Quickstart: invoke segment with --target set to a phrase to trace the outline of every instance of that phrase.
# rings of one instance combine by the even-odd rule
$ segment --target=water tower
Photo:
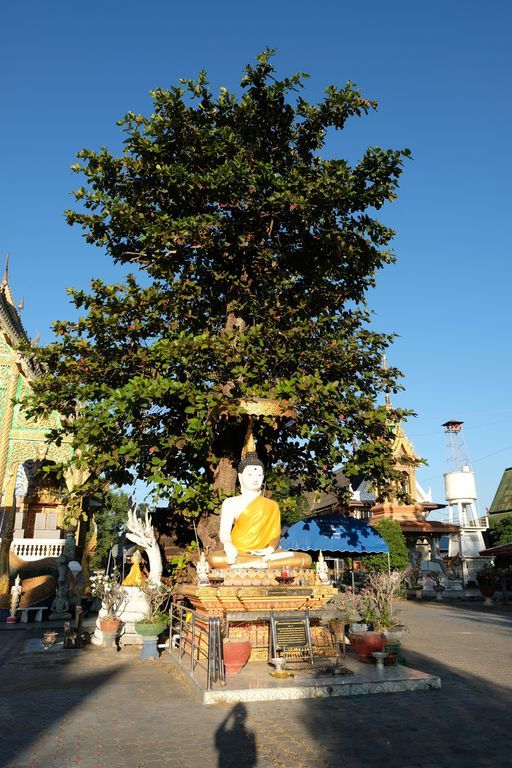
[[[448,504],[449,522],[460,526],[459,533],[450,535],[448,551],[449,557],[460,556],[463,560],[463,580],[465,584],[474,579],[474,572],[479,566],[479,552],[485,548],[483,533],[487,528],[487,519],[479,517],[477,506],[477,495],[475,477],[471,469],[465,446],[462,428],[463,421],[451,420],[443,424],[446,437],[446,453],[447,471],[444,475],[445,497]]]

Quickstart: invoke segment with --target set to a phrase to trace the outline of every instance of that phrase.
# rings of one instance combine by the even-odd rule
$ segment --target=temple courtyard
[[[165,656],[159,661],[140,661],[135,650],[115,654],[101,649],[40,653],[33,641],[41,637],[43,625],[33,623],[0,630],[0,658],[2,679],[0,768],[156,768],[160,766],[293,768],[368,768],[431,768],[512,766],[508,727],[512,700],[512,675],[511,652],[512,608],[496,604],[491,609],[476,601],[399,603],[399,619],[410,628],[401,645],[410,666],[441,678],[441,689],[318,699],[203,705],[190,685],[181,683]]]

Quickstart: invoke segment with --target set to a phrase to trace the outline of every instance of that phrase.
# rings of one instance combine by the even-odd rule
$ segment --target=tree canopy
[[[95,513],[94,518],[97,526],[95,531],[96,545],[90,564],[92,568],[103,568],[107,567],[109,553],[113,544],[117,542],[126,525],[129,502],[128,494],[120,491],[108,490],[103,496],[101,505]]]
[[[489,529],[488,533],[489,541],[489,546],[496,546],[512,542],[512,514],[506,514],[497,519],[491,515],[489,518]]]
[[[86,242],[104,249],[118,264],[134,264],[134,273],[112,286],[93,279],[90,291],[70,290],[71,298],[81,314],[78,320],[54,323],[55,342],[32,352],[42,373],[35,383],[31,412],[37,416],[56,408],[63,416],[63,429],[51,432],[49,440],[71,432],[81,458],[93,470],[85,490],[106,479],[119,487],[138,478],[154,485],[174,510],[193,517],[217,510],[219,493],[232,492],[248,420],[246,401],[260,397],[278,404],[281,412],[255,418],[253,436],[275,475],[286,474],[296,490],[329,488],[333,468],[343,463],[346,475],[361,474],[379,481],[393,476],[391,448],[392,428],[403,414],[378,405],[381,393],[397,391],[399,372],[380,363],[393,336],[372,330],[366,296],[380,268],[394,260],[390,247],[393,231],[375,218],[375,212],[395,197],[407,150],[368,148],[356,164],[320,156],[328,130],[342,131],[348,119],[363,116],[378,106],[350,83],[341,88],[329,85],[321,102],[312,105],[303,97],[304,74],[278,79],[269,49],[245,69],[238,95],[223,88],[215,96],[203,71],[196,80],[182,80],[178,86],[152,91],[153,113],[147,116],[130,112],[118,123],[125,135],[122,154],[82,149],[72,170],[85,179],[74,194],[78,205],[66,213],[69,224],[81,226]]]

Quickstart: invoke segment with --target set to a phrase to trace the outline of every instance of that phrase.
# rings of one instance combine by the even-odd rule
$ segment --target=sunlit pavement
[[[0,768],[154,768],[159,766],[245,768],[251,766],[365,768],[429,768],[512,766],[509,727],[512,698],[512,609],[498,605],[486,609],[481,602],[409,602],[401,604],[397,618],[410,628],[403,641],[404,654],[412,666],[441,676],[442,690],[389,695],[371,695],[351,698],[259,703],[204,707],[174,676],[170,665],[156,661],[141,662],[134,651],[116,654],[98,649],[63,652],[26,651],[38,645],[27,641],[42,637],[42,625],[31,624],[29,630],[0,631],[0,670],[3,690],[0,699],[1,746]]]

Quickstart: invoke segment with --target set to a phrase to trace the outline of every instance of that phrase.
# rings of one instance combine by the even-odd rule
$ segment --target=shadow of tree
[[[446,606],[447,619],[435,627],[435,611],[439,610],[437,606],[424,617],[431,630],[416,645],[428,645],[431,639],[432,653],[418,650],[404,643],[404,652],[411,667],[439,676],[443,684],[440,690],[384,696],[370,695],[347,699],[305,701],[299,723],[306,734],[323,746],[324,767],[377,768],[435,768],[460,768],[469,761],[479,768],[501,765],[511,765],[508,725],[512,700],[512,675],[508,673],[507,654],[510,633],[496,635],[496,629],[510,628],[509,616],[481,614],[478,607]],[[471,629],[474,622],[478,623],[476,640]],[[500,657],[507,671],[500,674]],[[454,659],[454,666],[447,661],[451,655]],[[452,620],[458,615],[463,623]]]
[[[2,729],[0,768],[160,768],[180,765],[204,768],[274,768],[288,766],[308,768],[461,768],[469,763],[480,768],[511,765],[508,726],[512,695],[512,671],[509,667],[511,614],[497,610],[490,613],[481,606],[414,604],[401,610],[399,619],[411,627],[402,644],[410,666],[441,676],[441,690],[343,698],[245,703],[228,707],[203,707],[173,675],[169,664],[139,661],[135,652],[115,655],[100,650],[59,653],[59,658],[41,654],[25,654],[13,649],[1,671],[0,721]]]
[[[34,654],[21,654],[14,652],[4,660],[1,667],[2,693],[0,700],[0,722],[2,726],[2,734],[0,756],[0,768],[11,764],[14,759],[20,759],[24,754],[31,753],[41,735],[50,730],[56,730],[55,743],[60,745],[61,765],[65,765],[71,738],[75,739],[76,735],[67,730],[66,722],[77,708],[84,708],[99,688],[112,684],[119,673],[118,669],[112,667],[101,670],[76,674],[81,655],[92,652],[84,649]],[[36,749],[35,762],[27,760],[26,765],[36,765],[40,768],[52,764],[59,755],[43,755]],[[20,638],[19,646],[27,638]]]
[[[439,675],[442,681],[442,689],[433,691],[401,694],[363,696],[347,699],[308,701],[304,702],[300,725],[309,738],[322,745],[323,768],[369,768],[414,768],[461,768],[467,760],[479,768],[501,765],[511,765],[508,726],[512,697],[510,689],[503,686],[485,683],[476,675],[463,675],[455,673],[448,667],[420,654],[413,654],[410,659],[414,667]]]

